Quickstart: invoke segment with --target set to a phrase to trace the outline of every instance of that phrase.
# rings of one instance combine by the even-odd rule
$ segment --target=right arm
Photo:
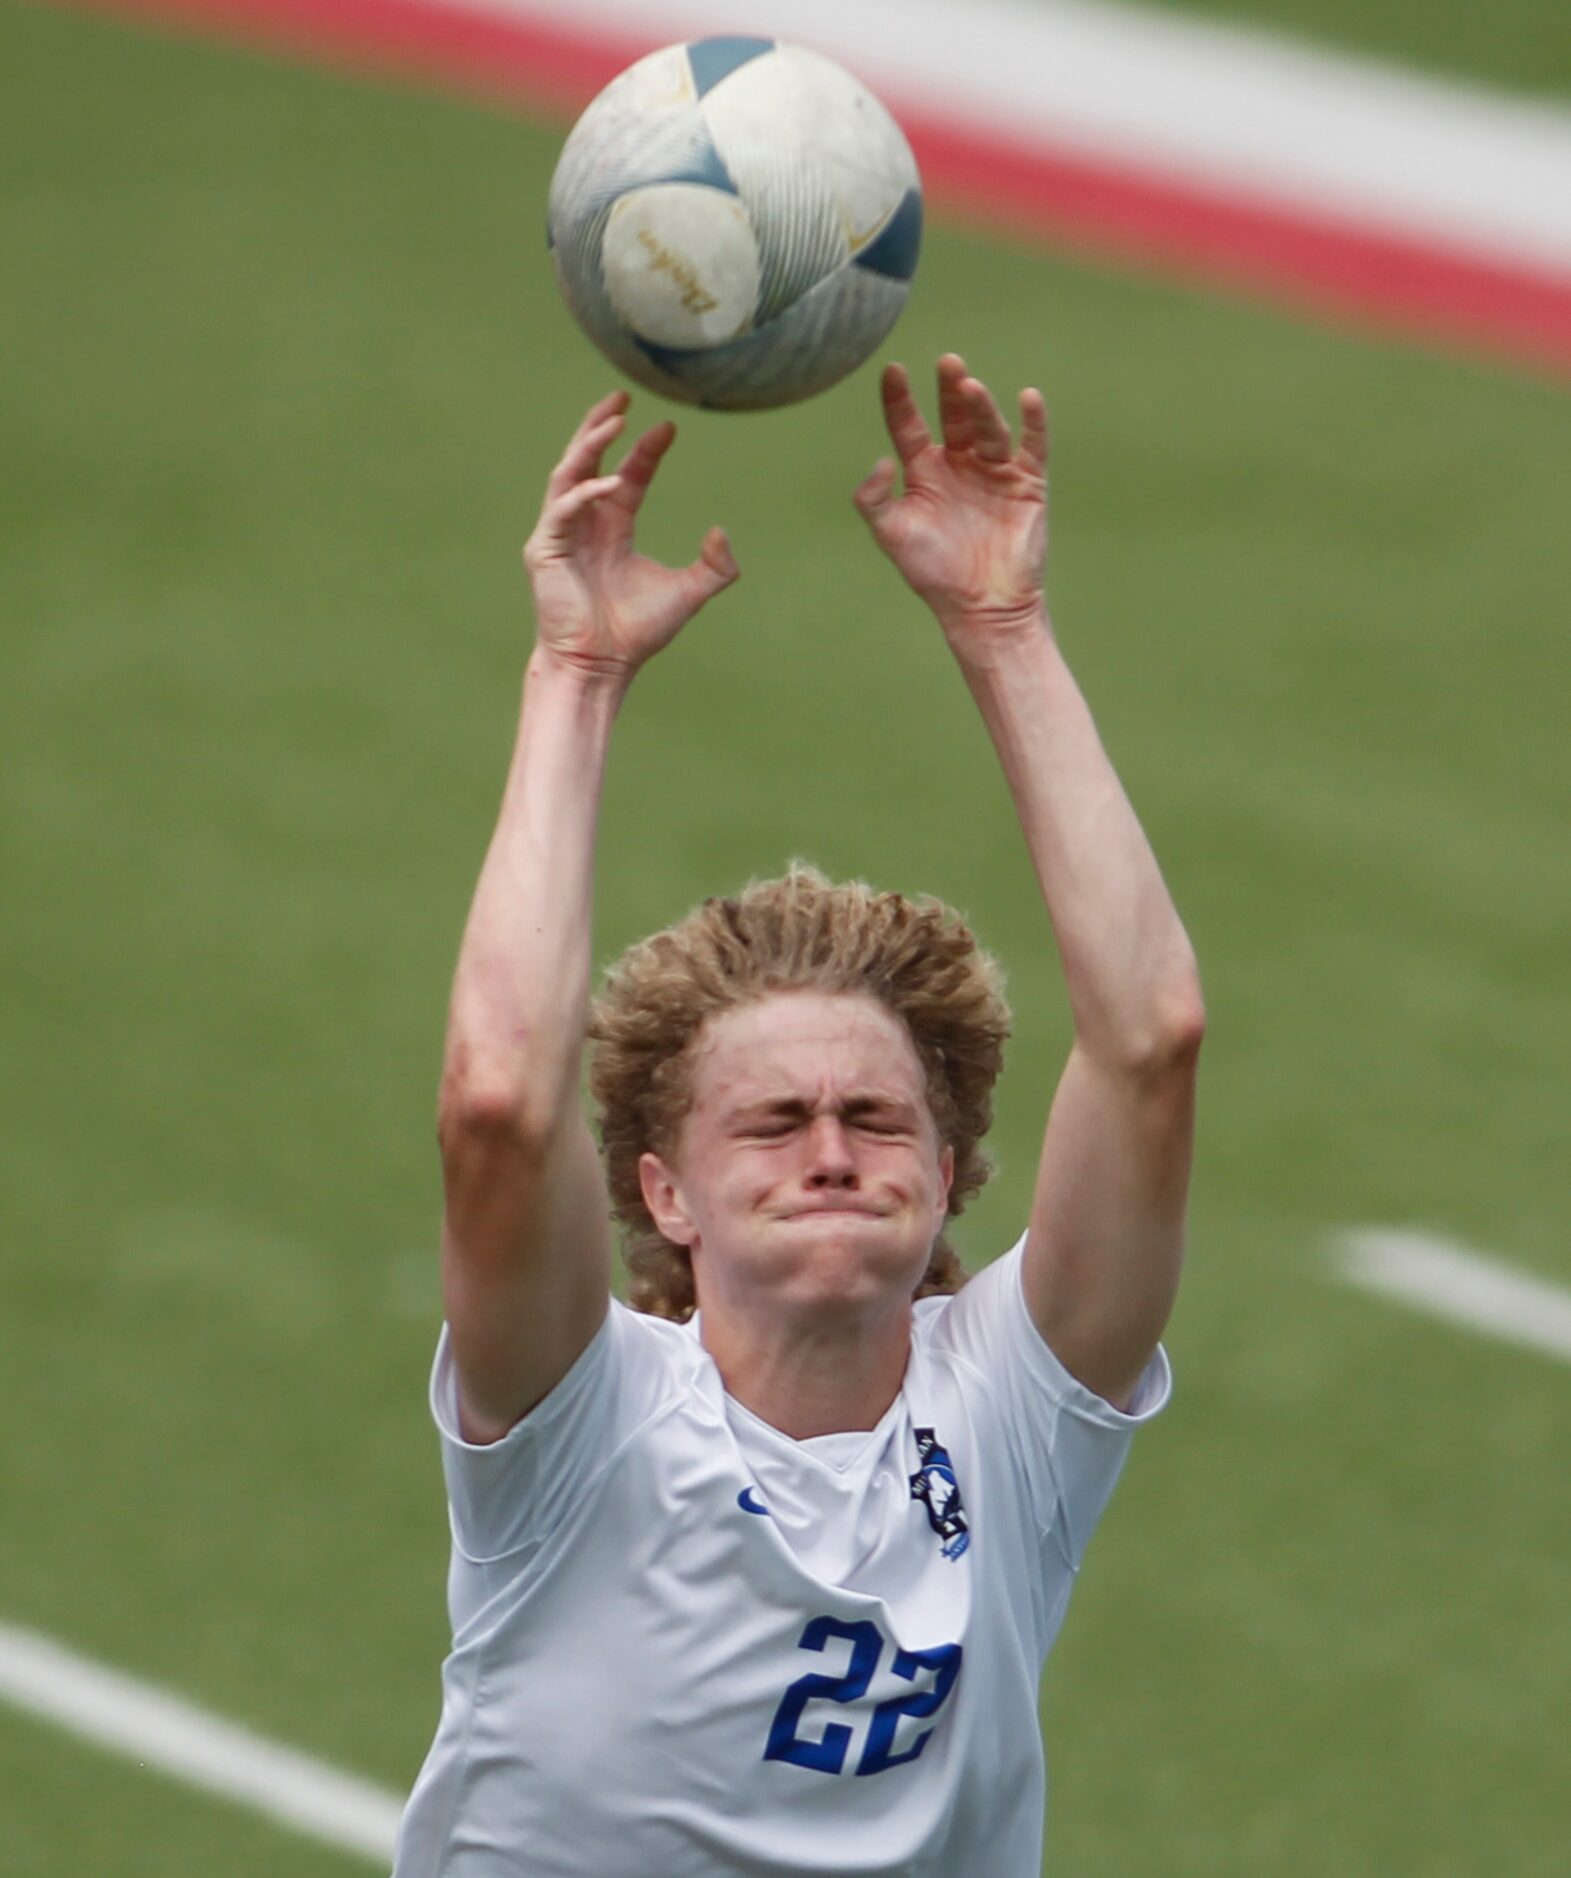
[[[697,562],[670,570],[634,552],[636,513],[675,430],[668,422],[643,435],[614,477],[600,474],[600,456],[623,427],[627,396],[619,391],[592,408],[550,479],[541,516],[524,553],[536,607],[537,643],[528,665],[517,739],[498,819],[465,928],[452,994],[437,1119],[445,1186],[441,1277],[464,1437],[477,1443],[497,1440],[563,1378],[604,1321],[610,1280],[610,1208],[598,1155],[580,1104],[578,1084],[589,1002],[593,855],[610,729],[633,674],[738,572],[722,531],[711,529]]]

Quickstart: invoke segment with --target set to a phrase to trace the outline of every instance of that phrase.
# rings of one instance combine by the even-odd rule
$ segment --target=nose
[[[815,1119],[809,1132],[809,1156],[806,1180],[810,1187],[821,1190],[854,1189],[860,1183],[848,1133],[837,1116],[823,1115]]]

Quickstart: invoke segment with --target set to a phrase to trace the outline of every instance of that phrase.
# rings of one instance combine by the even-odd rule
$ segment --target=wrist
[[[1040,596],[1017,606],[966,607],[935,605],[934,610],[949,647],[962,666],[985,668],[1034,655],[1053,642],[1053,631],[1045,600]]]
[[[532,650],[526,666],[525,681],[529,690],[560,693],[589,705],[608,706],[614,713],[631,684],[634,670],[621,662],[576,658],[538,642]]]

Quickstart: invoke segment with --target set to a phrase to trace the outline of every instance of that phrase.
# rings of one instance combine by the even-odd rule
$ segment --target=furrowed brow
[[[884,1115],[894,1119],[913,1120],[916,1112],[911,1102],[903,1097],[891,1094],[859,1093],[848,1097],[839,1110],[846,1119],[857,1119],[872,1114]]]
[[[788,1119],[799,1120],[809,1118],[813,1105],[800,1097],[762,1097],[738,1102],[726,1118],[735,1124],[760,1119]]]
[[[802,1097],[789,1096],[763,1097],[738,1101],[725,1117],[730,1125],[741,1126],[760,1120],[809,1121],[817,1111],[817,1104]],[[836,1105],[835,1112],[844,1120],[856,1120],[875,1113],[906,1121],[915,1120],[916,1109],[908,1099],[897,1095],[872,1092],[855,1092]]]

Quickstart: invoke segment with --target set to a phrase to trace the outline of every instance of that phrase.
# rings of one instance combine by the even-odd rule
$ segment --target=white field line
[[[403,1801],[398,1795],[242,1728],[169,1692],[93,1662],[34,1632],[0,1623],[0,1701],[197,1788],[228,1798],[308,1836],[385,1864],[391,1861]],[[1412,1230],[1364,1227],[1339,1234],[1335,1249],[1341,1272],[1351,1283],[1464,1327],[1571,1362],[1571,1291],[1500,1264],[1458,1244]]]
[[[1099,0],[654,0],[434,0],[458,11],[553,26],[584,36],[652,43],[719,32],[777,34],[814,46],[851,66],[893,106],[1047,147],[1363,227],[1571,276],[1571,110],[1416,74],[1270,35]]]
[[[1458,1244],[1413,1230],[1363,1227],[1340,1234],[1336,1247],[1343,1276],[1355,1284],[1481,1334],[1509,1341],[1571,1363],[1571,1290],[1510,1268]]]
[[[397,1795],[252,1733],[165,1691],[94,1663],[33,1632],[0,1624],[0,1700],[186,1783],[237,1802],[315,1839],[390,1865],[402,1803]]]

